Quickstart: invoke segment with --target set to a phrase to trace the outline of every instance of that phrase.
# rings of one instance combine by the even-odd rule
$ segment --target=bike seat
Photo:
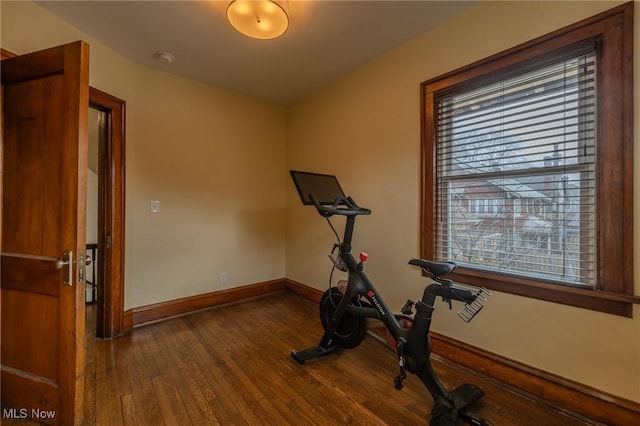
[[[413,265],[418,266],[432,274],[435,278],[449,273],[453,271],[458,265],[454,262],[435,261],[431,261],[420,259],[410,259],[409,264]]]

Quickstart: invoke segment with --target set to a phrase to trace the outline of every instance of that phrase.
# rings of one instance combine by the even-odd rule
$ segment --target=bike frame
[[[333,289],[327,290],[321,303],[321,315],[325,331],[318,345],[299,351],[293,350],[290,356],[302,366],[307,360],[332,353],[339,347],[353,348],[362,342],[362,328],[354,328],[353,341],[344,341],[337,331],[344,319],[348,317],[379,319],[395,340],[400,373],[394,380],[395,389],[402,389],[406,370],[418,376],[433,398],[430,426],[453,425],[459,419],[473,425],[488,425],[483,419],[478,419],[464,410],[484,395],[483,391],[470,384],[463,384],[451,392],[447,391],[437,377],[430,362],[431,346],[429,332],[436,298],[440,296],[446,303],[455,300],[465,303],[465,312],[459,311],[457,315],[467,323],[482,309],[482,301],[486,301],[485,295],[491,295],[487,289],[469,289],[455,285],[452,281],[441,277],[455,269],[455,263],[428,261],[414,258],[408,263],[421,267],[435,282],[426,286],[419,302],[408,301],[407,306],[416,308],[410,328],[403,327],[386,303],[364,271],[364,256],[359,263],[351,253],[356,216],[371,214],[369,209],[359,207],[350,197],[345,197],[334,176],[291,171],[295,183],[303,204],[315,206],[319,214],[327,219],[334,215],[345,216],[346,221],[343,239],[337,247],[339,259],[330,256],[336,267],[349,273],[347,285],[336,306],[333,302]],[[352,302],[363,298],[368,302],[366,307]],[[318,201],[310,187],[319,188],[317,192],[323,201]],[[330,193],[336,194],[332,205],[328,207]],[[328,301],[333,305],[323,312],[324,301]],[[358,327],[364,327],[364,321],[360,321]]]
[[[422,300],[416,303],[416,311],[411,329],[402,327],[395,316],[364,271],[362,262],[358,263],[351,252],[351,244],[356,216],[347,216],[343,240],[339,247],[339,256],[347,267],[349,274],[348,282],[345,292],[332,317],[319,344],[324,348],[331,347],[333,336],[344,314],[381,320],[396,341],[404,343],[405,366],[408,371],[419,376],[434,398],[439,397],[451,402],[451,397],[434,373],[429,359],[430,351],[430,340],[428,335],[437,294],[431,290],[436,290],[439,285],[433,284],[425,289]],[[356,296],[365,297],[372,307],[355,306],[349,303]]]

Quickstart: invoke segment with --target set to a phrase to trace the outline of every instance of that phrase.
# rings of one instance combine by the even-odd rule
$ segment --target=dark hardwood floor
[[[402,391],[394,390],[393,380],[397,372],[396,356],[385,346],[369,336],[357,349],[337,353],[299,366],[288,356],[291,349],[301,349],[317,343],[322,333],[316,304],[287,292],[201,312],[139,328],[127,335],[113,340],[88,339],[85,425],[310,425],[392,425],[427,424],[432,399],[417,378],[409,377]],[[473,407],[475,413],[492,421],[493,425],[581,425],[586,423],[558,412],[453,365],[434,359],[432,364],[446,388],[452,389],[467,381],[482,388],[487,395]]]

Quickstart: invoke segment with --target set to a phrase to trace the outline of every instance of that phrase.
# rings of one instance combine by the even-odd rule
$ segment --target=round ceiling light
[[[227,7],[227,17],[231,25],[241,33],[249,37],[257,39],[273,39],[283,34],[288,29],[288,16],[283,2],[274,0],[232,0]]]

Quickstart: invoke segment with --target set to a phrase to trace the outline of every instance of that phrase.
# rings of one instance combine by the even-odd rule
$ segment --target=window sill
[[[484,287],[488,289],[568,305],[631,318],[633,317],[633,304],[640,304],[640,297],[597,290],[592,290],[573,287],[560,284],[541,282],[536,282],[503,274],[498,274],[467,268],[459,267],[455,272],[447,276],[458,283]]]

